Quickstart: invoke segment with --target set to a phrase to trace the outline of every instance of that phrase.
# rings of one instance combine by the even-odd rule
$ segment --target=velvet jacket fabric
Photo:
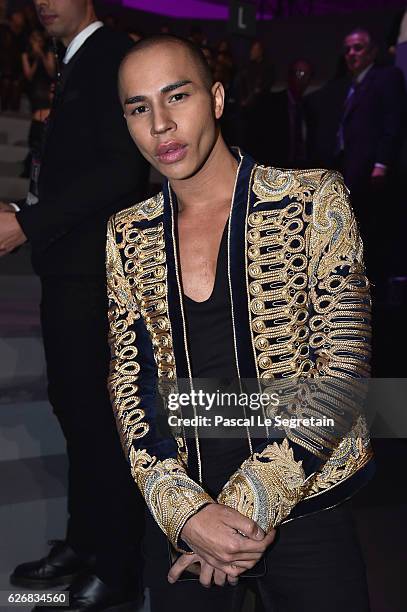
[[[337,172],[322,170],[285,170],[258,166],[250,157],[239,154],[239,163],[228,225],[228,272],[237,370],[240,378],[266,380],[315,379],[352,380],[369,376],[370,340],[370,308],[369,285],[364,273],[362,245],[342,178]],[[176,549],[188,550],[180,535],[186,521],[206,504],[215,502],[201,486],[188,476],[188,445],[181,428],[170,435],[162,434],[155,398],[156,384],[192,378],[182,296],[180,265],[177,254],[177,200],[167,182],[159,195],[114,215],[108,224],[107,252],[111,361],[109,388],[119,431],[133,476],[155,519]],[[264,439],[227,483],[217,499],[256,521],[265,531],[282,522],[333,506],[350,497],[371,476],[373,463],[371,448],[364,418],[360,415],[354,418],[347,435],[333,444],[287,430],[280,440]]]

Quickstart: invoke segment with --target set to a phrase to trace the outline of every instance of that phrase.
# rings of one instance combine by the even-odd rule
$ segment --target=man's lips
[[[156,151],[156,156],[158,160],[162,163],[167,164],[171,164],[184,159],[187,153],[187,145],[174,141],[173,141],[159,145]]]
[[[57,15],[49,14],[40,14],[40,18],[41,22],[45,25],[48,25],[52,23],[57,17]]]

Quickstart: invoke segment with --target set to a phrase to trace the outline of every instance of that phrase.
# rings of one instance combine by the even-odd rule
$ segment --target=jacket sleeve
[[[306,235],[308,258],[308,307],[309,355],[312,365],[306,380],[317,379],[328,384],[333,381],[339,390],[340,409],[345,406],[348,386],[358,385],[355,379],[369,376],[370,338],[370,307],[369,284],[364,271],[361,240],[342,177],[337,172],[325,172],[313,196],[313,208]],[[298,432],[287,428],[283,439],[272,443],[264,442],[241,466],[231,477],[218,497],[218,502],[232,507],[257,522],[266,532],[286,519],[295,506],[305,498],[323,468],[335,462],[335,452],[339,454],[351,435],[358,445],[365,443],[360,436],[364,430],[361,416],[349,400],[348,413],[350,417],[342,435],[337,435],[331,443],[326,439],[315,439],[315,430]],[[312,414],[314,407],[308,403],[301,414],[307,416],[307,409]],[[338,405],[337,388],[331,397],[333,404]]]
[[[159,418],[157,383],[157,368],[152,346],[159,343],[157,329],[148,330],[128,274],[124,269],[121,257],[122,244],[117,245],[113,218],[108,224],[107,247],[107,281],[109,305],[109,341],[111,349],[111,359],[108,385],[118,429],[124,450],[131,467],[131,472],[155,520],[174,546],[182,552],[190,552],[188,547],[181,541],[180,534],[186,521],[199,510],[214,500],[196,483],[188,477],[183,459],[182,437],[175,439]]]

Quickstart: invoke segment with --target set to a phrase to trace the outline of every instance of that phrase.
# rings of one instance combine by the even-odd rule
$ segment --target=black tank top
[[[226,391],[232,388],[236,390],[237,374],[233,335],[232,318],[227,268],[227,232],[228,224],[225,225],[219,250],[213,290],[211,296],[203,302],[196,302],[184,294],[184,308],[186,317],[188,342],[193,378],[212,379],[214,390]],[[200,446],[203,486],[215,498],[229,478],[249,455],[249,446],[246,438],[238,439],[200,438]],[[195,441],[189,438],[188,443],[189,458],[188,463],[190,476],[198,482],[197,454]],[[241,415],[242,409],[238,406],[236,409]],[[199,389],[199,380],[195,386]]]

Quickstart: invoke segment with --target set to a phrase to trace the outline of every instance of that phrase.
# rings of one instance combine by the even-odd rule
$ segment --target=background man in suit
[[[363,30],[356,30],[348,35],[344,41],[345,57],[351,81],[347,90],[337,136],[337,153],[343,156],[343,169],[349,187],[358,190],[363,189],[384,179],[393,169],[399,153],[403,107],[405,101],[402,76],[398,69],[391,67],[379,67],[375,65],[377,49],[369,33]]]
[[[369,32],[363,29],[356,29],[344,38],[344,54],[349,75],[332,82],[315,95],[310,106],[310,145],[314,165],[320,165],[322,160],[329,161],[329,165],[343,172],[345,181],[351,192],[356,214],[360,223],[367,254],[367,268],[370,278],[376,280],[383,276],[383,254],[386,250],[383,231],[378,235],[379,230],[377,225],[380,206],[389,201],[391,194],[395,189],[397,164],[403,137],[403,122],[406,99],[403,77],[400,70],[391,66],[379,66],[375,63],[377,48]],[[379,258],[375,258],[375,252],[379,254]],[[394,208],[394,197],[391,202]]]
[[[137,552],[142,523],[141,505],[121,448],[106,387],[109,359],[104,258],[107,219],[114,213],[142,199],[147,184],[148,166],[129,137],[117,95],[117,72],[121,59],[133,44],[126,36],[113,32],[97,20],[91,0],[35,0],[39,18],[50,34],[61,40],[67,48],[63,61],[62,80],[58,83],[54,105],[47,128],[41,163],[38,204],[13,208],[3,204],[0,222],[0,254],[4,255],[28,240],[31,244],[33,264],[42,282],[41,318],[47,362],[50,401],[65,435],[69,460],[68,525],[66,540],[55,545],[47,557],[38,561],[18,566],[11,577],[12,583],[39,589],[71,582],[70,610],[102,610],[127,603],[135,611],[137,575],[139,570]]]

